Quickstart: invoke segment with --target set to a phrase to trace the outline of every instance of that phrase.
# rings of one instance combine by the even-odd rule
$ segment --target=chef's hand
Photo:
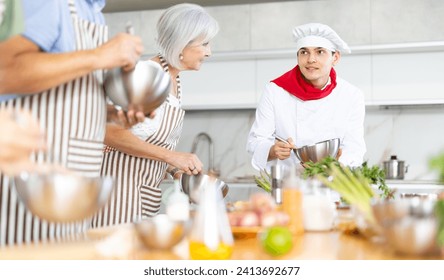
[[[195,154],[189,153],[172,151],[168,156],[166,160],[167,163],[174,167],[175,167],[179,168],[182,172],[187,174],[188,175],[196,175],[200,173],[203,169],[203,165],[199,158]]]
[[[293,138],[287,138],[288,144],[278,140],[276,140],[274,145],[270,148],[268,160],[272,160],[277,159],[284,160],[290,157],[293,149],[296,148],[292,139]]]

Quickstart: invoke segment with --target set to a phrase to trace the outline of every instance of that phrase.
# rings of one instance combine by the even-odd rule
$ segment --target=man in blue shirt
[[[104,70],[119,67],[129,71],[134,67],[143,50],[141,38],[125,33],[121,33],[107,41],[107,31],[101,11],[105,4],[105,0],[23,0],[23,5],[25,20],[25,31],[20,35],[14,36],[0,44],[0,94],[16,93],[16,96],[8,96],[0,104],[0,109],[8,108],[30,111],[44,129],[47,151],[36,151],[36,160],[39,164],[58,165],[85,176],[99,177],[106,126],[107,108],[106,98],[103,88]],[[43,222],[24,209],[24,205],[20,203],[12,189],[13,183],[8,176],[0,173],[0,246],[7,244],[17,244],[40,240],[53,239],[64,234],[70,234],[72,229],[63,225]]]

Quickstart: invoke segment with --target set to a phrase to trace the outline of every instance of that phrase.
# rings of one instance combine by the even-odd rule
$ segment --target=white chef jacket
[[[267,162],[269,151],[275,141],[273,132],[286,139],[291,137],[297,147],[314,144],[318,142],[334,138],[340,138],[342,153],[338,161],[349,166],[358,166],[362,164],[366,148],[364,138],[364,128],[365,106],[363,92],[343,79],[337,78],[337,85],[327,97],[316,100],[304,101],[294,96],[272,82],[267,84],[256,111],[256,117],[249,134],[247,144],[247,150],[252,156],[252,165],[256,170],[268,169],[274,162]],[[280,162],[286,166],[299,165],[299,161],[293,152],[289,158]]]

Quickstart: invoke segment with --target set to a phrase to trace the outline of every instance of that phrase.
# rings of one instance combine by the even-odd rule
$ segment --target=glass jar
[[[328,231],[333,229],[336,216],[337,215],[335,203],[333,199],[332,192],[329,188],[325,186],[319,181],[315,179],[310,179],[305,181],[304,187],[302,204],[303,214],[303,223],[305,231]]]

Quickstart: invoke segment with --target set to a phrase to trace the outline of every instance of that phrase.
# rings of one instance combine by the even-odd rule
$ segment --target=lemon
[[[292,235],[288,228],[279,226],[272,226],[274,227],[267,228],[260,236],[261,245],[266,252],[274,256],[279,256],[288,253],[292,249],[293,245],[293,240]]]

